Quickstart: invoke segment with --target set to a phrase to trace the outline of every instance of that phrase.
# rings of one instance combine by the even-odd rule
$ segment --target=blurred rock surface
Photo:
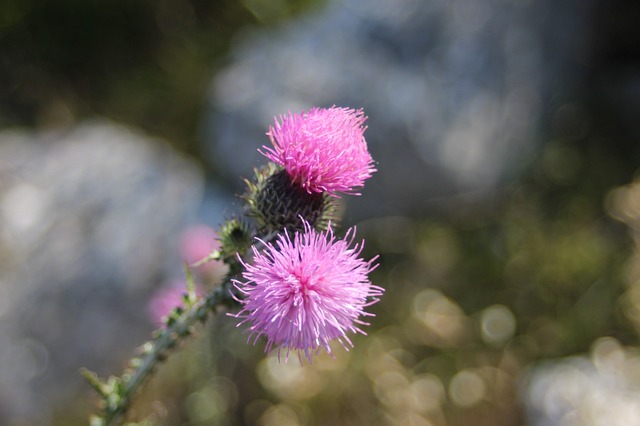
[[[80,394],[85,397],[91,394],[78,371],[83,366],[95,370],[101,375],[119,373],[122,363],[147,336],[152,327],[146,319],[146,302],[152,289],[181,267],[178,251],[180,230],[192,219],[200,202],[203,183],[198,168],[163,143],[106,122],[90,122],[66,131],[36,133],[9,131],[0,132],[0,367],[0,424],[49,424],[54,413],[67,407]]]
[[[560,360],[542,363],[531,370],[525,383],[524,399],[529,415],[528,423],[534,426],[564,426],[579,425],[602,426],[624,426],[637,424],[640,417],[640,383],[638,379],[640,371],[640,358],[637,348],[629,348],[622,346],[616,339],[604,337],[595,341],[590,356],[577,356]]]
[[[264,134],[274,115],[306,109],[313,105],[363,107],[370,118],[367,137],[374,159],[379,160],[379,172],[368,182],[362,198],[350,204],[349,212],[361,218],[384,214],[417,214],[440,198],[458,194],[479,194],[511,180],[528,162],[539,140],[540,121],[553,103],[584,82],[585,74],[580,70],[588,50],[588,28],[593,1],[542,2],[511,0],[463,0],[454,2],[411,0],[334,0],[320,12],[296,20],[276,30],[258,30],[242,34],[236,40],[228,66],[215,76],[210,98],[211,110],[206,127],[212,156],[218,168],[231,177],[249,174],[252,166],[261,160],[255,148],[270,142]]]

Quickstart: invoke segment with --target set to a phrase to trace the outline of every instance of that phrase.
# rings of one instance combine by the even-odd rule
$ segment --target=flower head
[[[365,181],[376,171],[363,134],[366,129],[365,122],[367,118],[362,110],[334,107],[328,108],[312,108],[307,113],[291,114],[275,119],[275,125],[270,127],[268,132],[273,148],[265,147],[263,154],[274,162],[284,167],[293,183],[310,193],[326,192],[335,196],[339,193],[348,193],[358,195],[354,190],[363,186]]]
[[[296,232],[292,240],[287,232],[280,235],[275,245],[266,242],[263,252],[253,248],[254,257],[253,264],[245,264],[244,282],[236,282],[236,288],[246,296],[241,302],[244,308],[234,316],[243,320],[239,324],[249,323],[250,338],[255,335],[254,344],[262,334],[267,338],[266,352],[271,351],[275,347],[286,350],[286,358],[291,350],[297,351],[300,358],[302,354],[310,361],[313,354],[323,348],[331,354],[330,341],[338,340],[345,349],[353,344],[347,336],[347,332],[367,334],[358,327],[369,324],[358,319],[362,316],[373,316],[363,309],[377,301],[385,289],[372,285],[367,276],[378,265],[374,265],[375,258],[367,262],[359,258],[363,245],[352,245],[355,233],[350,228],[344,240],[336,238],[330,228],[325,232],[316,232],[307,223],[304,232]]]

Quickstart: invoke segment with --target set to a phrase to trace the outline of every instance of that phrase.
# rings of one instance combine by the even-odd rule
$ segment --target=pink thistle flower
[[[281,122],[275,119],[275,125],[270,127],[268,132],[273,148],[263,146],[263,154],[272,161],[284,167],[293,183],[300,186],[309,193],[317,193],[326,192],[333,196],[342,193],[358,195],[354,190],[363,186],[365,181],[376,171],[363,134],[366,129],[365,122],[367,118],[362,110],[334,107],[328,108],[312,108],[308,112],[280,117]]]
[[[249,323],[250,339],[255,335],[254,344],[262,334],[267,338],[266,353],[278,346],[278,352],[286,348],[286,361],[291,350],[297,351],[300,359],[302,354],[311,362],[311,356],[322,349],[331,354],[329,342],[335,339],[346,349],[353,345],[346,332],[366,334],[359,326],[370,324],[360,321],[359,316],[374,316],[363,309],[378,301],[385,289],[371,284],[367,276],[378,264],[374,265],[377,256],[367,262],[359,258],[363,244],[352,246],[355,231],[349,230],[344,240],[335,237],[331,228],[325,232],[316,232],[305,222],[305,232],[295,234],[292,240],[286,231],[278,237],[276,244],[266,243],[263,252],[253,248],[253,265],[245,264],[244,282],[235,281],[236,288],[246,296],[241,302],[244,308],[234,316],[243,320],[238,325]]]

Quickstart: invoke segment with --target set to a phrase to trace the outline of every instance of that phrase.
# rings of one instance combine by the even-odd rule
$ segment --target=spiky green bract
[[[233,263],[237,260],[236,253],[245,253],[252,244],[252,234],[248,224],[236,218],[229,219],[221,227],[218,234],[220,243],[220,254],[219,258],[228,264]]]
[[[329,223],[335,224],[339,219],[339,199],[330,196],[326,193],[308,192],[299,186],[292,183],[290,177],[284,169],[270,162],[262,168],[255,170],[255,182],[247,181],[248,190],[244,196],[247,206],[247,215],[255,220],[260,234],[278,233],[285,229],[292,231],[304,231],[303,220],[319,231],[328,229]]]

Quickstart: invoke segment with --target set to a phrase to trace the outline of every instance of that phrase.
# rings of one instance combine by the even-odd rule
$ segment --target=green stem
[[[164,329],[152,340],[143,345],[143,356],[132,360],[133,370],[124,374],[120,379],[112,379],[103,386],[103,396],[105,405],[103,419],[93,419],[91,425],[111,426],[120,424],[120,419],[128,410],[132,397],[145,380],[153,371],[157,365],[165,359],[169,351],[183,338],[191,334],[191,329],[198,321],[203,322],[207,319],[208,314],[217,307],[223,305],[232,306],[237,303],[231,295],[232,283],[230,277],[234,275],[230,272],[224,283],[210,292],[204,297],[196,301]]]

